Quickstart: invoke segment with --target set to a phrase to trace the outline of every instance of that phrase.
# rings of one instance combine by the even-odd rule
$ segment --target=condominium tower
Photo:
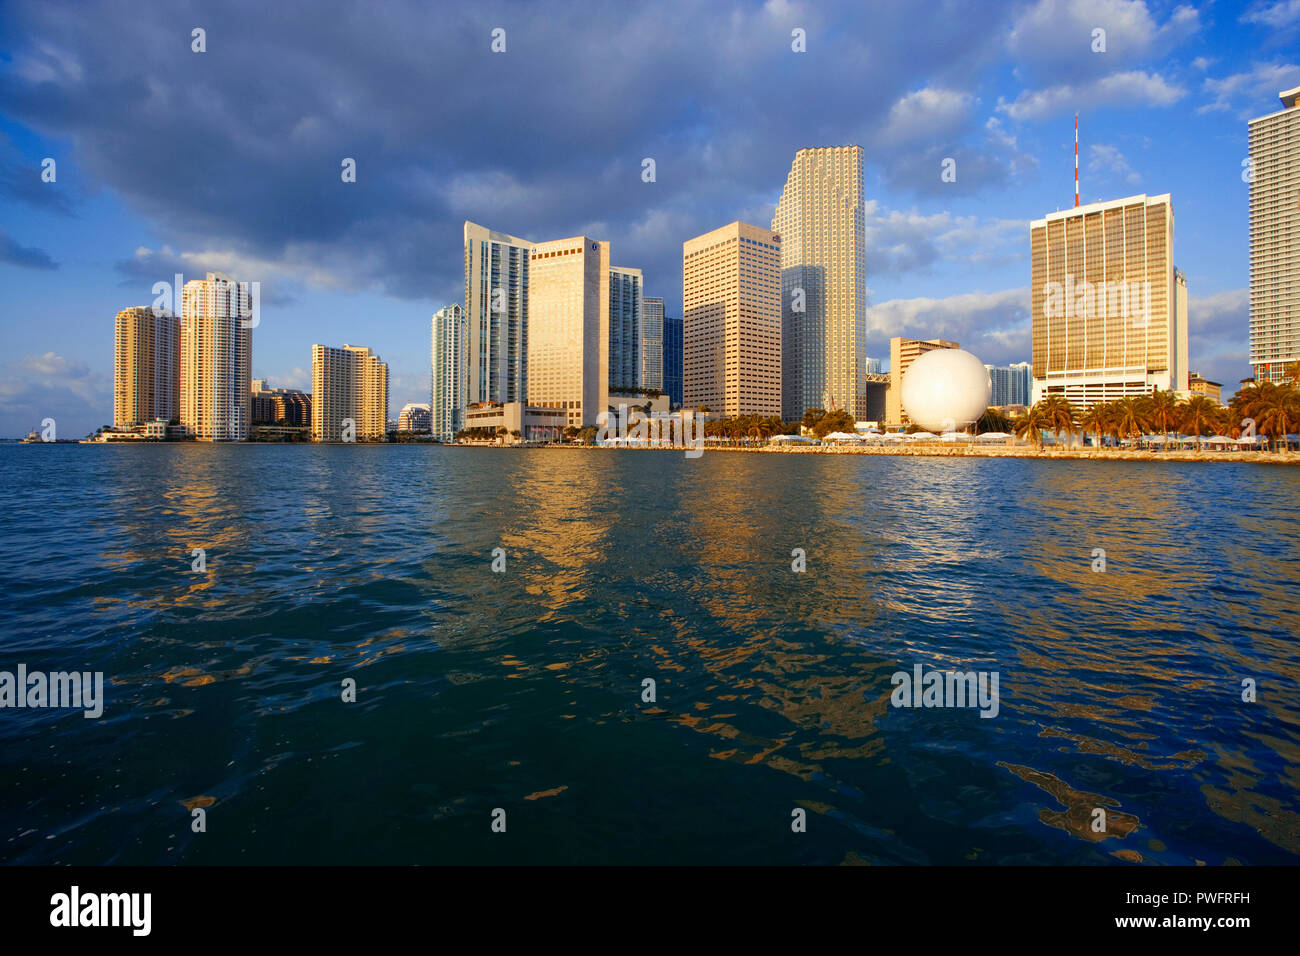
[[[465,364],[465,355],[467,339],[467,319],[459,303],[444,307],[433,315],[431,326],[431,402],[432,436],[442,441],[450,441],[464,428],[467,379]]]
[[[641,389],[642,279],[641,269],[611,267],[609,279],[609,388],[636,390]]]
[[[683,243],[683,403],[686,408],[704,407],[728,417],[750,414],[777,416],[782,414],[781,240],[773,231],[741,222],[735,222]]]
[[[312,440],[317,441],[343,441],[349,436],[345,421],[352,421],[351,439],[357,441],[382,441],[386,439],[388,415],[389,383],[388,366],[367,347],[344,345],[341,349],[314,343],[312,351],[313,391]]]
[[[596,425],[598,416],[608,410],[610,374],[610,290],[609,243],[580,236],[532,245],[528,270],[527,405],[564,409],[569,426]]]
[[[1249,121],[1249,145],[1251,165],[1250,188],[1250,360],[1257,380],[1282,381],[1288,364],[1300,360],[1300,86],[1280,93],[1283,110]]]
[[[180,421],[187,434],[201,441],[238,441],[247,439],[251,418],[251,330],[255,321],[248,287],[220,273],[207,273],[205,279],[185,282],[182,293],[179,376]]]
[[[1007,366],[984,365],[990,376],[991,388],[989,404],[993,406],[1029,405],[1032,386],[1032,365],[1026,361]]]
[[[468,221],[464,225],[465,313],[469,324],[465,350],[466,398],[468,403],[525,401],[528,383],[529,251],[533,244],[527,240],[494,231]]]
[[[1081,409],[1128,395],[1160,390],[1187,391],[1187,316],[1186,283],[1173,264],[1174,218],[1169,194],[1155,196],[1139,195],[1113,201],[1097,202],[1056,212],[1030,223],[1033,401],[1059,394]]]
[[[114,426],[126,426],[160,419],[169,421],[179,417],[178,353],[180,334],[180,321],[173,313],[146,307],[133,307],[118,312],[115,325],[114,398]]]
[[[642,389],[664,390],[663,376],[664,301],[662,297],[647,297],[643,298],[641,338],[641,385]]]
[[[860,418],[865,412],[864,380],[866,357],[865,217],[862,149],[859,145],[801,149],[796,153],[770,229],[781,237],[782,383],[783,416],[787,420],[799,420],[807,408],[843,409]]]

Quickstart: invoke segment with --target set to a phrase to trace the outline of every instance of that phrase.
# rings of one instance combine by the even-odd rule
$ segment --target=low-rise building
[[[479,403],[471,405],[466,409],[465,422],[465,431],[485,430],[492,435],[498,434],[500,429],[504,428],[508,439],[518,438],[527,441],[560,441],[563,437],[563,430],[568,422],[566,409],[527,405],[517,402],[504,403]]]

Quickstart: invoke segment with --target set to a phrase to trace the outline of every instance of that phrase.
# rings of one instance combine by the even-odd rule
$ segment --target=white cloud
[[[1031,324],[1028,287],[990,293],[976,292],[941,298],[926,297],[890,300],[868,308],[869,335],[895,336],[900,335],[925,339],[942,338],[953,340],[985,361],[994,364],[1028,360],[1031,352]]]
[[[1258,24],[1278,29],[1300,23],[1300,0],[1279,0],[1273,3],[1257,4],[1240,17],[1241,22]]]
[[[1011,103],[1000,101],[997,109],[1017,120],[1032,120],[1055,114],[1119,103],[1131,106],[1169,106],[1181,99],[1186,93],[1182,88],[1171,84],[1158,74],[1139,71],[1130,71],[1111,75],[1079,85],[1061,85],[1045,89],[1024,91]]]
[[[1263,115],[1282,109],[1276,94],[1300,84],[1300,66],[1293,64],[1257,63],[1250,70],[1230,75],[1221,79],[1205,78],[1203,89],[1214,96],[1213,101],[1198,107],[1197,114],[1211,111],[1240,109],[1238,114],[1242,119]]]
[[[961,128],[970,118],[975,99],[972,94],[956,90],[926,87],[901,96],[891,107],[885,125],[877,138],[880,145],[896,145],[927,139],[943,138]]]
[[[1133,170],[1122,153],[1117,147],[1106,144],[1095,144],[1090,147],[1090,154],[1088,169],[1090,173],[1108,175],[1129,185],[1137,185],[1142,178]]]

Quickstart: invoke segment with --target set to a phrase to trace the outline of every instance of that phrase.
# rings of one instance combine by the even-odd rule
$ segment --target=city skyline
[[[17,54],[3,74],[6,263],[12,305],[48,321],[7,325],[7,386],[0,405],[0,435],[18,437],[48,413],[66,434],[83,434],[112,419],[111,314],[152,301],[152,283],[222,268],[237,279],[262,282],[264,299],[251,373],[289,387],[310,388],[306,342],[363,338],[393,361],[393,406],[428,399],[428,356],[411,343],[427,341],[429,315],[464,299],[461,223],[468,218],[534,236],[589,234],[614,242],[618,261],[643,269],[645,288],[663,296],[669,318],[679,311],[681,276],[672,266],[675,245],[724,221],[768,222],[792,156],[800,148],[854,141],[864,145],[868,355],[880,355],[893,335],[956,338],[991,365],[1029,358],[1027,222],[1073,202],[1073,114],[1081,113],[1083,200],[1170,192],[1179,209],[1178,265],[1189,277],[1192,366],[1232,391],[1248,372],[1246,122],[1276,110],[1278,92],[1300,83],[1286,40],[1295,40],[1294,24],[1236,11],[1163,5],[1039,3],[960,15],[939,26],[906,9],[890,15],[921,29],[915,42],[883,43],[862,20],[799,6],[737,6],[742,22],[717,69],[719,79],[743,68],[759,88],[739,93],[705,82],[694,137],[675,134],[684,121],[646,104],[680,102],[676,83],[635,97],[639,133],[620,125],[585,143],[565,126],[505,157],[472,135],[434,136],[436,154],[377,146],[367,156],[354,133],[367,125],[352,112],[323,119],[310,91],[280,100],[278,136],[288,136],[283,165],[240,152],[227,168],[135,157],[126,168],[102,150],[101,125],[131,126],[125,104],[107,97],[95,121],[52,108],[75,100],[85,71],[150,75],[156,89],[185,90],[188,74],[116,61],[92,22],[71,30],[46,10],[20,7],[3,30]],[[568,85],[610,61],[598,43],[593,64],[551,63],[539,48],[545,26],[538,17],[474,12],[458,24],[456,59],[499,74],[490,83],[513,84],[541,61]],[[641,34],[661,37],[671,61],[693,56],[715,31],[670,30],[703,15],[671,6],[634,17]],[[756,117],[751,106],[778,90],[812,99],[797,123]],[[508,52],[487,60],[494,16],[511,31]],[[352,79],[363,96],[379,96],[386,78],[363,69]],[[203,63],[253,55],[212,41]],[[471,130],[454,106],[438,106],[448,130]],[[1105,55],[1088,48],[1094,21],[1110,31]],[[247,101],[247,90],[213,91],[227,111]],[[558,50],[589,46],[584,31],[608,26],[600,15]],[[497,124],[522,114],[504,101],[485,107]],[[869,67],[845,51],[864,42],[880,53]],[[230,192],[223,212],[197,201],[214,189]],[[339,163],[348,156],[358,163],[356,183],[340,182]],[[40,182],[45,157],[58,161],[57,182]],[[807,31],[807,52],[791,50],[790,30]],[[941,180],[943,159],[955,159],[955,181]],[[299,239],[290,241],[276,223],[296,221]],[[184,118],[158,117],[158,125],[186,129]],[[1062,26],[1077,26],[1081,39],[1067,43]],[[256,17],[234,5],[234,23]],[[189,57],[187,25],[176,41]],[[417,24],[418,10],[393,13]],[[273,39],[280,26],[257,23]],[[269,62],[267,84],[282,74]]]

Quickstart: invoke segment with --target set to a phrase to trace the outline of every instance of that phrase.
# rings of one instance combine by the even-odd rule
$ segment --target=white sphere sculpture
[[[917,358],[904,374],[901,383],[901,403],[911,420],[921,428],[937,433],[962,429],[978,420],[986,410],[992,392],[989,374],[980,359],[965,350],[941,348],[929,351]]]

